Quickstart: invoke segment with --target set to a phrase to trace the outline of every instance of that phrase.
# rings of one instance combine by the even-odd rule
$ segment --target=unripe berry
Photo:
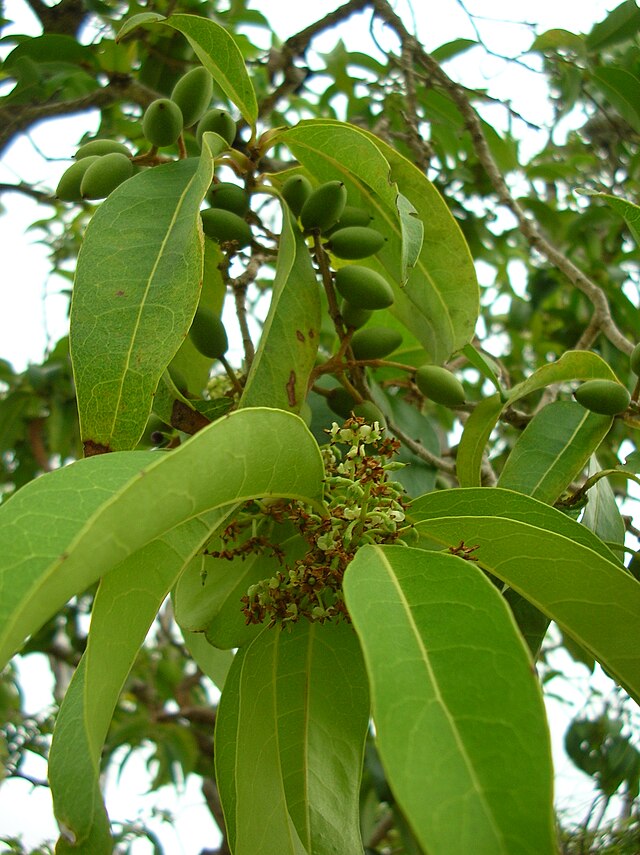
[[[368,227],[354,226],[340,229],[332,233],[331,238],[327,245],[331,252],[339,258],[352,260],[365,258],[373,255],[381,249],[385,242],[384,236],[376,230]]]
[[[200,120],[210,104],[213,93],[213,79],[208,70],[200,66],[190,70],[178,80],[171,94],[171,99],[180,109],[182,114],[184,128],[190,127]]]
[[[242,217],[249,211],[249,196],[245,190],[238,185],[227,182],[222,182],[213,184],[207,196],[207,200],[213,208],[225,209]]]
[[[81,186],[81,194],[83,198],[95,200],[106,198],[115,188],[132,176],[133,172],[133,166],[130,158],[116,151],[102,156],[90,164],[82,179]]]
[[[336,273],[335,280],[336,288],[343,298],[352,305],[358,308],[371,309],[382,309],[390,306],[394,301],[393,290],[387,281],[377,272],[360,265],[350,265],[339,269]]]
[[[196,131],[196,138],[199,145],[202,145],[202,136],[207,131],[216,133],[226,140],[229,145],[232,145],[236,135],[236,123],[228,112],[224,110],[216,108],[206,112],[199,122]]]
[[[200,353],[212,359],[219,358],[225,354],[228,349],[228,341],[225,328],[220,318],[207,308],[199,307],[195,315],[189,333],[191,340]]]
[[[629,405],[631,398],[629,391],[621,384],[615,381],[603,379],[593,379],[582,384],[574,392],[575,399],[583,406],[594,413],[606,415],[616,415],[626,410]]]
[[[74,202],[82,200],[81,189],[81,184],[85,173],[92,164],[101,158],[97,155],[90,155],[74,163],[63,173],[57,186],[55,196],[62,201]]]
[[[449,371],[443,367],[434,365],[424,365],[416,370],[416,383],[420,391],[431,400],[449,407],[459,406],[465,403],[465,395],[464,388],[458,379]]]
[[[304,229],[308,231],[316,230],[324,231],[334,225],[339,219],[345,207],[347,196],[347,191],[342,181],[328,181],[315,189],[303,204],[300,214],[300,220]]]
[[[183,129],[183,120],[182,113],[178,105],[168,98],[161,98],[152,102],[145,112],[142,122],[143,134],[152,145],[160,147],[172,145],[176,142]]]
[[[75,155],[75,160],[80,160],[89,156],[97,155],[100,156],[112,153],[120,153],[129,157],[132,154],[127,146],[119,142],[108,139],[94,139],[80,146]]]
[[[402,334],[396,330],[385,327],[375,327],[371,326],[358,330],[351,339],[351,346],[355,359],[362,360],[381,359],[388,355],[398,348],[402,342]]]
[[[303,175],[295,175],[289,177],[282,185],[281,193],[283,198],[295,216],[299,217],[303,206],[311,194],[313,189],[310,181]]]
[[[202,222],[204,233],[212,239],[220,243],[235,242],[242,249],[251,243],[252,236],[251,229],[248,223],[235,213],[222,209],[210,208],[201,212]]]

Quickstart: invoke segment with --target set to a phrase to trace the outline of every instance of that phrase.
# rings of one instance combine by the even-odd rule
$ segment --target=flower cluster
[[[247,623],[292,623],[302,618],[322,622],[332,619],[349,619],[342,593],[342,582],[345,570],[360,546],[370,543],[395,543],[411,530],[405,523],[406,504],[402,485],[389,479],[389,473],[404,465],[390,460],[400,447],[396,440],[385,438],[378,423],[368,424],[361,418],[351,418],[341,427],[335,423],[329,432],[330,442],[323,448],[326,476],[325,502],[328,513],[321,515],[303,503],[295,501],[263,506],[262,513],[270,514],[276,522],[290,522],[308,546],[305,554],[290,566],[283,561],[277,573],[250,588],[241,600]]]

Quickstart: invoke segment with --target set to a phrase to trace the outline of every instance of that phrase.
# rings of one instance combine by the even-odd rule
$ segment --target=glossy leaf
[[[412,504],[411,515],[428,547],[457,548],[462,541],[466,547],[476,547],[473,554],[481,567],[507,584],[555,622],[601,663],[608,673],[634,697],[640,700],[640,660],[634,652],[640,647],[640,625],[637,618],[640,608],[640,584],[622,568],[608,548],[586,528],[560,512],[532,498],[498,488],[443,490],[426,495]]]
[[[153,12],[143,12],[134,15],[126,20],[120,29],[116,37],[116,42],[120,41],[126,36],[138,27],[150,24],[154,24],[166,21],[166,16]]]
[[[630,202],[625,199],[604,193],[590,193],[587,195],[602,199],[614,210],[623,216],[626,221],[633,236],[638,246],[640,246],[640,207]]]
[[[558,361],[542,366],[529,377],[506,392],[506,399],[503,403],[498,395],[485,399],[477,405],[467,421],[461,439],[456,460],[457,474],[460,486],[467,487],[479,486],[481,482],[481,464],[486,445],[503,409],[520,399],[549,385],[574,380],[585,380],[599,378],[617,381],[617,377],[605,361],[596,354],[588,351],[566,351]]]
[[[315,362],[319,341],[321,314],[320,289],[311,261],[310,253],[297,224],[287,209],[283,209],[283,224],[270,308],[262,330],[259,347],[252,363],[240,406],[272,406],[298,413],[307,395],[310,374]]]
[[[133,553],[188,519],[226,505],[259,496],[299,497],[319,507],[323,466],[318,446],[299,417],[276,410],[257,408],[238,411],[210,425],[170,453],[138,452],[99,456],[59,469],[30,483],[0,509],[0,550],[5,559],[0,570],[0,664],[4,664],[29,634],[35,631],[72,596],[82,591]]]
[[[179,161],[143,171],[119,186],[100,206],[88,226],[78,260],[72,301],[70,347],[74,370],[82,439],[87,453],[134,448],[143,432],[159,379],[186,336],[197,305],[201,285],[203,252],[199,208],[213,175],[213,153],[206,143],[201,158]]]
[[[536,413],[516,442],[498,479],[498,486],[517,491],[550,504],[554,503],[577,475],[582,471],[593,452],[597,449],[608,432],[613,421],[611,417],[591,413],[575,401],[554,401]]]
[[[478,311],[478,287],[470,255],[459,228],[437,190],[416,167],[377,137],[361,129],[334,120],[309,120],[283,132],[279,137],[311,174],[321,182],[341,177],[349,192],[349,203],[365,207],[373,216],[372,225],[386,236],[387,242],[376,256],[366,260],[366,264],[384,275],[394,288],[395,302],[391,311],[420,342],[433,362],[442,362],[471,339]],[[425,229],[422,247],[415,266],[411,268],[418,237],[416,229],[408,229],[406,202],[397,203],[398,192],[414,207]],[[403,232],[399,220],[399,209],[405,219],[405,248],[402,244]]]
[[[124,561],[101,581],[93,605],[87,647],[79,667],[75,672],[58,714],[49,759],[49,776],[56,817],[63,831],[56,852],[83,855],[110,855],[113,849],[108,820],[99,785],[102,749],[116,704],[132,665],[164,599],[186,565],[209,535],[211,530],[225,515],[215,510],[201,519],[190,520],[139,551]]]
[[[191,632],[187,630],[181,629],[184,641],[192,658],[200,669],[214,684],[222,692],[235,654],[230,650],[221,650],[208,642],[203,633]]]
[[[359,827],[359,784],[369,716],[368,685],[357,638],[349,624],[311,624],[303,620],[288,631],[266,629],[235,657],[218,709],[215,739],[216,772],[231,850],[236,855],[254,855],[258,852],[325,855],[362,851]]]
[[[600,51],[607,47],[632,38],[640,29],[640,12],[635,0],[625,0],[621,4],[614,8],[603,21],[596,23],[586,38],[587,44],[590,51]]]
[[[345,598],[362,646],[371,684],[376,740],[391,788],[423,848],[433,855],[467,851],[483,855],[551,855],[556,852],[552,802],[552,767],[542,695],[527,650],[498,591],[473,563],[451,556],[397,546],[363,546],[345,572]]]
[[[620,114],[636,132],[640,132],[640,79],[626,69],[603,66],[593,72],[593,79],[599,89],[605,97],[606,101],[613,105]]]
[[[233,36],[224,28],[209,18],[194,15],[176,14],[166,19],[165,23],[184,34],[204,67],[209,70],[218,86],[238,108],[242,115],[253,128],[258,115],[258,109],[255,91],[248,75],[244,58]]]

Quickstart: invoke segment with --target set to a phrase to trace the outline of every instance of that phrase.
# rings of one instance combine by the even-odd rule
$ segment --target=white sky
[[[0,357],[8,359],[21,371],[29,361],[39,361],[47,345],[66,332],[67,297],[57,293],[69,283],[48,276],[47,249],[37,244],[37,235],[25,231],[31,221],[43,216],[44,210],[20,194],[4,194],[2,200],[7,212],[0,222],[0,245],[5,273],[1,288],[4,311],[0,316]],[[494,52],[514,54],[527,49],[531,41],[530,31],[515,22],[526,20],[536,24],[539,32],[552,28],[565,28],[575,32],[586,31],[619,3],[615,0],[536,0],[467,0],[468,10],[493,17],[496,21],[477,20],[485,42]],[[110,811],[116,819],[135,818],[136,809],[148,814],[150,803],[170,806],[181,817],[175,832],[157,823],[153,826],[165,843],[168,855],[196,855],[204,846],[214,847],[213,824],[197,789],[192,788],[176,803],[172,789],[159,796],[142,797],[146,781],[141,760],[131,760],[120,784],[110,783],[107,796]],[[8,150],[0,167],[0,182],[37,181],[43,188],[54,189],[82,134],[97,127],[96,113],[40,125],[29,138],[22,137]],[[550,114],[541,77],[475,52],[448,65],[448,71],[470,86],[485,86],[497,98],[510,98],[515,109],[533,121],[544,121]],[[580,817],[586,814],[591,790],[587,779],[576,774],[562,750],[562,736],[574,710],[585,701],[588,676],[584,668],[566,663],[572,682],[558,690],[571,697],[571,707],[549,700],[560,805],[571,803]],[[0,833],[24,833],[26,844],[37,845],[45,836],[56,837],[48,793],[40,789],[31,794],[27,783],[16,781],[4,786],[0,803]],[[428,50],[459,37],[476,38],[457,0],[414,0],[414,12],[420,38]],[[308,3],[285,0],[256,0],[250,5],[267,15],[283,40],[341,4],[336,0]],[[27,707],[34,712],[47,702],[51,684],[45,664],[30,656],[24,664],[34,675],[28,680]],[[349,49],[360,50],[367,35],[369,15],[359,15],[341,32]],[[6,0],[5,16],[27,21],[23,0]],[[399,0],[395,8],[411,27],[410,6],[405,0]],[[330,50],[336,38],[330,35],[314,43],[319,52]],[[44,764],[35,763],[29,771],[37,777],[45,776]],[[151,851],[149,844],[139,843],[133,853],[143,855]],[[29,22],[15,32],[37,33]],[[498,123],[503,117],[494,112],[490,119]],[[379,40],[385,43],[385,33],[376,30]]]

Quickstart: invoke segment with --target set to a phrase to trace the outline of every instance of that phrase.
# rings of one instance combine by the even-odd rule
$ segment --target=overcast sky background
[[[0,315],[0,355],[21,371],[31,361],[38,362],[47,348],[67,331],[67,297],[59,292],[69,284],[59,277],[49,277],[48,249],[37,243],[37,233],[25,231],[31,222],[47,211],[20,194],[3,194],[5,213],[0,222],[0,246],[4,272],[2,292],[4,310]],[[517,22],[535,23],[538,33],[556,27],[584,33],[619,3],[614,0],[511,0],[467,0],[467,9],[479,15],[490,15],[494,20],[476,20],[487,47],[501,54],[516,55],[531,45],[531,31]],[[179,815],[174,830],[159,822],[151,823],[162,839],[168,855],[194,855],[206,846],[216,846],[214,827],[197,787],[190,785],[177,803],[173,789],[143,797],[146,779],[142,760],[133,758],[127,765],[119,785],[112,779],[107,788],[108,811],[116,820],[135,819],[138,812],[148,817],[151,805],[169,808]],[[69,163],[81,135],[97,129],[98,113],[43,123],[29,137],[21,137],[7,152],[0,166],[0,182],[14,183],[23,180],[52,191]],[[449,73],[469,86],[486,87],[496,99],[509,99],[515,109],[532,122],[544,123],[551,115],[543,76],[503,62],[474,50],[447,66]],[[568,721],[587,696],[588,672],[564,657],[558,663],[572,679],[557,685],[557,691],[570,701],[569,706],[548,698],[557,771],[558,806],[571,806],[575,816],[583,818],[591,801],[590,780],[575,771],[562,752],[562,737]],[[0,801],[0,834],[23,834],[25,843],[32,846],[57,835],[47,790],[32,790],[25,781],[13,781],[3,786]],[[413,11],[420,40],[429,50],[459,37],[475,38],[475,33],[457,0],[415,1]],[[341,4],[335,0],[306,3],[287,0],[255,0],[250,5],[267,15],[279,37],[285,39]],[[23,661],[23,669],[28,673],[26,706],[31,712],[44,707],[50,698],[51,681],[46,664],[32,655]],[[375,52],[368,34],[369,15],[357,15],[339,31],[348,49]],[[22,0],[6,0],[5,17],[21,22],[6,32],[38,34],[37,24]],[[320,52],[329,51],[338,39],[335,32],[315,41],[314,48]],[[412,29],[412,14],[407,0],[399,0],[395,8]],[[543,137],[530,133],[523,150],[530,153],[542,144]],[[504,122],[504,111],[494,110],[483,114],[495,123]],[[45,765],[35,762],[29,772],[38,778],[46,775]],[[394,43],[379,27],[375,36],[384,47]],[[151,852],[149,843],[138,843],[133,851],[138,855]],[[609,684],[600,674],[594,680],[605,690]],[[564,123],[564,130],[580,122],[570,116]],[[538,58],[531,56],[526,61],[538,66]],[[11,46],[0,46],[5,56]]]

